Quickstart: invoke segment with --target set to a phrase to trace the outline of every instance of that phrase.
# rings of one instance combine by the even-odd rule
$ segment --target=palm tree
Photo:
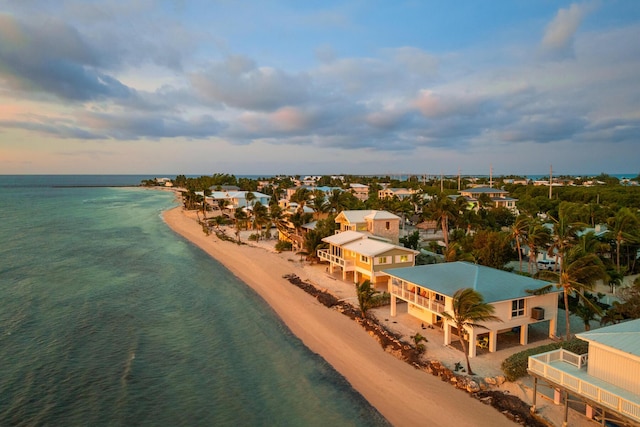
[[[548,254],[556,257],[556,269],[559,263],[561,271],[565,260],[564,259],[569,251],[575,244],[578,232],[582,230],[586,225],[582,223],[575,222],[571,223],[568,220],[566,215],[561,211],[559,211],[558,219],[549,216],[553,222],[553,230],[551,238],[551,243],[548,249]]]
[[[616,263],[617,271],[621,272],[620,263],[620,257],[621,247],[624,242],[636,243],[639,238],[632,233],[637,230],[640,222],[635,214],[628,207],[622,207],[616,214],[609,224],[613,226],[611,232],[616,243]]]
[[[536,220],[531,218],[528,223],[528,228],[524,236],[525,241],[524,242],[529,249],[528,272],[533,275],[533,267],[536,262],[539,249],[546,248],[551,239],[551,235],[549,229],[545,227]]]
[[[442,316],[453,322],[458,330],[463,351],[465,355],[467,367],[467,371],[470,375],[474,375],[471,368],[465,342],[463,335],[466,328],[471,328],[478,327],[485,328],[477,322],[496,321],[502,321],[493,314],[495,310],[492,305],[484,302],[482,295],[473,289],[469,288],[464,288],[456,291],[453,296],[452,305],[453,313],[443,312]],[[470,342],[469,345],[474,345]]]
[[[238,207],[240,208],[236,208],[234,215],[235,224],[236,230],[236,234],[237,242],[240,243],[241,241],[240,236],[240,232],[241,226],[247,219],[247,215],[242,207]]]
[[[379,294],[371,284],[370,280],[365,280],[361,285],[356,284],[357,296],[362,318],[366,318],[368,310],[374,306],[374,301],[377,294]]]
[[[537,295],[547,293],[554,287],[563,291],[563,298],[565,313],[566,340],[571,339],[570,325],[569,294],[576,293],[585,304],[594,305],[591,301],[584,297],[582,293],[585,289],[590,290],[598,280],[607,280],[607,275],[603,263],[597,255],[592,253],[585,253],[579,245],[568,252],[565,260],[562,264],[559,272],[544,270],[537,273],[537,278],[554,282],[556,282],[535,290],[528,290],[528,292]],[[600,308],[595,308],[596,312],[600,312]]]
[[[260,232],[263,226],[267,226],[270,222],[269,213],[267,207],[263,205],[258,200],[253,207],[253,225],[252,223],[254,229],[258,230],[257,237],[258,241],[260,237]]]
[[[456,215],[456,208],[454,203],[443,193],[433,199],[429,204],[429,208],[431,211],[431,218],[440,222],[442,230],[445,247],[448,248],[449,244],[449,221],[455,219]]]
[[[522,257],[521,244],[525,239],[525,234],[528,228],[528,224],[529,220],[527,216],[523,215],[520,215],[511,227],[511,238],[515,241],[518,254],[519,262],[519,271],[522,271]]]

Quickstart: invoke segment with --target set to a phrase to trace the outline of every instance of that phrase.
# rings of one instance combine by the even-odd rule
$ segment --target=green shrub
[[[528,360],[529,356],[547,352],[563,348],[576,354],[583,354],[588,352],[588,343],[577,338],[573,338],[572,340],[557,343],[553,343],[533,348],[514,354],[503,361],[501,367],[508,381],[514,381],[519,378],[527,375]]]
[[[283,241],[278,241],[275,246],[275,249],[280,252],[285,251],[290,251],[292,248],[292,244],[291,242]]]

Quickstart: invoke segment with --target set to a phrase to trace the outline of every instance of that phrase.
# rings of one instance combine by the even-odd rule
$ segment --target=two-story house
[[[580,355],[561,349],[530,356],[528,362],[528,371],[534,378],[533,410],[535,411],[538,379],[545,381],[556,390],[554,401],[559,404],[561,399],[564,394],[565,412],[564,426],[567,422],[566,411],[570,395],[587,403],[586,412],[587,417],[592,418],[597,408],[603,420],[612,415],[631,425],[640,425],[640,319],[638,319],[576,334],[578,338],[588,342],[588,353]]]
[[[336,216],[335,221],[338,225],[339,232],[348,231],[357,231],[370,233],[372,235],[379,236],[389,240],[394,244],[399,244],[400,226],[400,217],[387,211],[371,210],[345,210]]]
[[[508,196],[508,191],[487,187],[473,187],[458,191],[461,197],[465,197],[468,202],[477,205],[479,199],[483,194],[488,196],[491,200],[495,208],[496,207],[503,207],[515,212],[517,199]]]
[[[557,290],[544,295],[531,295],[526,289],[537,289],[548,284],[547,282],[467,262],[453,262],[439,264],[424,265],[407,268],[387,269],[383,271],[389,276],[388,291],[391,295],[390,316],[395,317],[397,313],[397,299],[408,302],[408,313],[426,323],[442,327],[444,331],[444,344],[449,345],[452,341],[452,332],[455,327],[453,323],[442,316],[443,311],[453,315],[452,305],[453,296],[458,289],[472,288],[482,295],[485,302],[491,304],[495,310],[494,314],[502,321],[481,322],[478,326],[468,328],[465,332],[456,331],[457,336],[468,336],[469,342],[475,345],[469,345],[469,357],[476,357],[476,343],[482,340],[491,352],[496,352],[499,333],[518,331],[521,345],[528,344],[529,325],[541,322],[549,322],[549,337],[556,336],[557,300]]]
[[[403,200],[412,196],[415,192],[414,190],[406,188],[385,188],[378,191],[378,198],[381,199],[397,197],[398,199]]]
[[[329,271],[332,275],[339,268],[342,273],[342,279],[346,281],[351,274],[354,283],[361,283],[368,279],[374,286],[385,289],[389,278],[382,270],[389,268],[414,266],[415,262],[415,256],[420,252],[393,244],[387,240],[361,232],[348,230],[322,239],[324,243],[329,243],[329,248],[317,250],[317,255],[321,260],[329,262]]]

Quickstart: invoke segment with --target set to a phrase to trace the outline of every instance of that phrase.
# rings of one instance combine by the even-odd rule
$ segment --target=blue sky
[[[79,0],[57,1],[25,0],[5,2],[0,10],[0,174],[28,173],[257,174],[458,174],[525,174],[545,174],[552,164],[555,174],[640,173],[640,1],[628,0],[574,2],[552,1],[385,1]]]

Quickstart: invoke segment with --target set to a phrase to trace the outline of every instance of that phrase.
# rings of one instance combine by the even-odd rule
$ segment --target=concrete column
[[[549,328],[549,337],[556,337],[557,333],[556,318],[555,316],[550,319]]]
[[[496,352],[497,350],[497,335],[498,337],[497,331],[493,330],[489,332],[489,351],[492,352]]]
[[[528,326],[529,325],[525,324],[520,327],[520,343],[521,345],[525,345],[528,344]]]
[[[397,313],[397,306],[396,308],[397,303],[397,299],[395,295],[391,295],[390,304],[390,315],[391,317],[395,317]]]
[[[586,411],[585,416],[589,419],[593,419],[594,415],[594,409],[592,406],[588,405],[586,405]]]
[[[469,334],[469,343],[468,341],[469,347],[469,357],[472,358],[476,356],[477,347],[476,344],[477,335],[476,330],[472,328]],[[462,336],[461,339],[463,339]]]
[[[443,325],[444,333],[444,345],[450,345],[451,343],[451,326],[445,321]]]
[[[561,393],[559,389],[554,389],[554,404],[559,405],[561,404],[562,398]]]

